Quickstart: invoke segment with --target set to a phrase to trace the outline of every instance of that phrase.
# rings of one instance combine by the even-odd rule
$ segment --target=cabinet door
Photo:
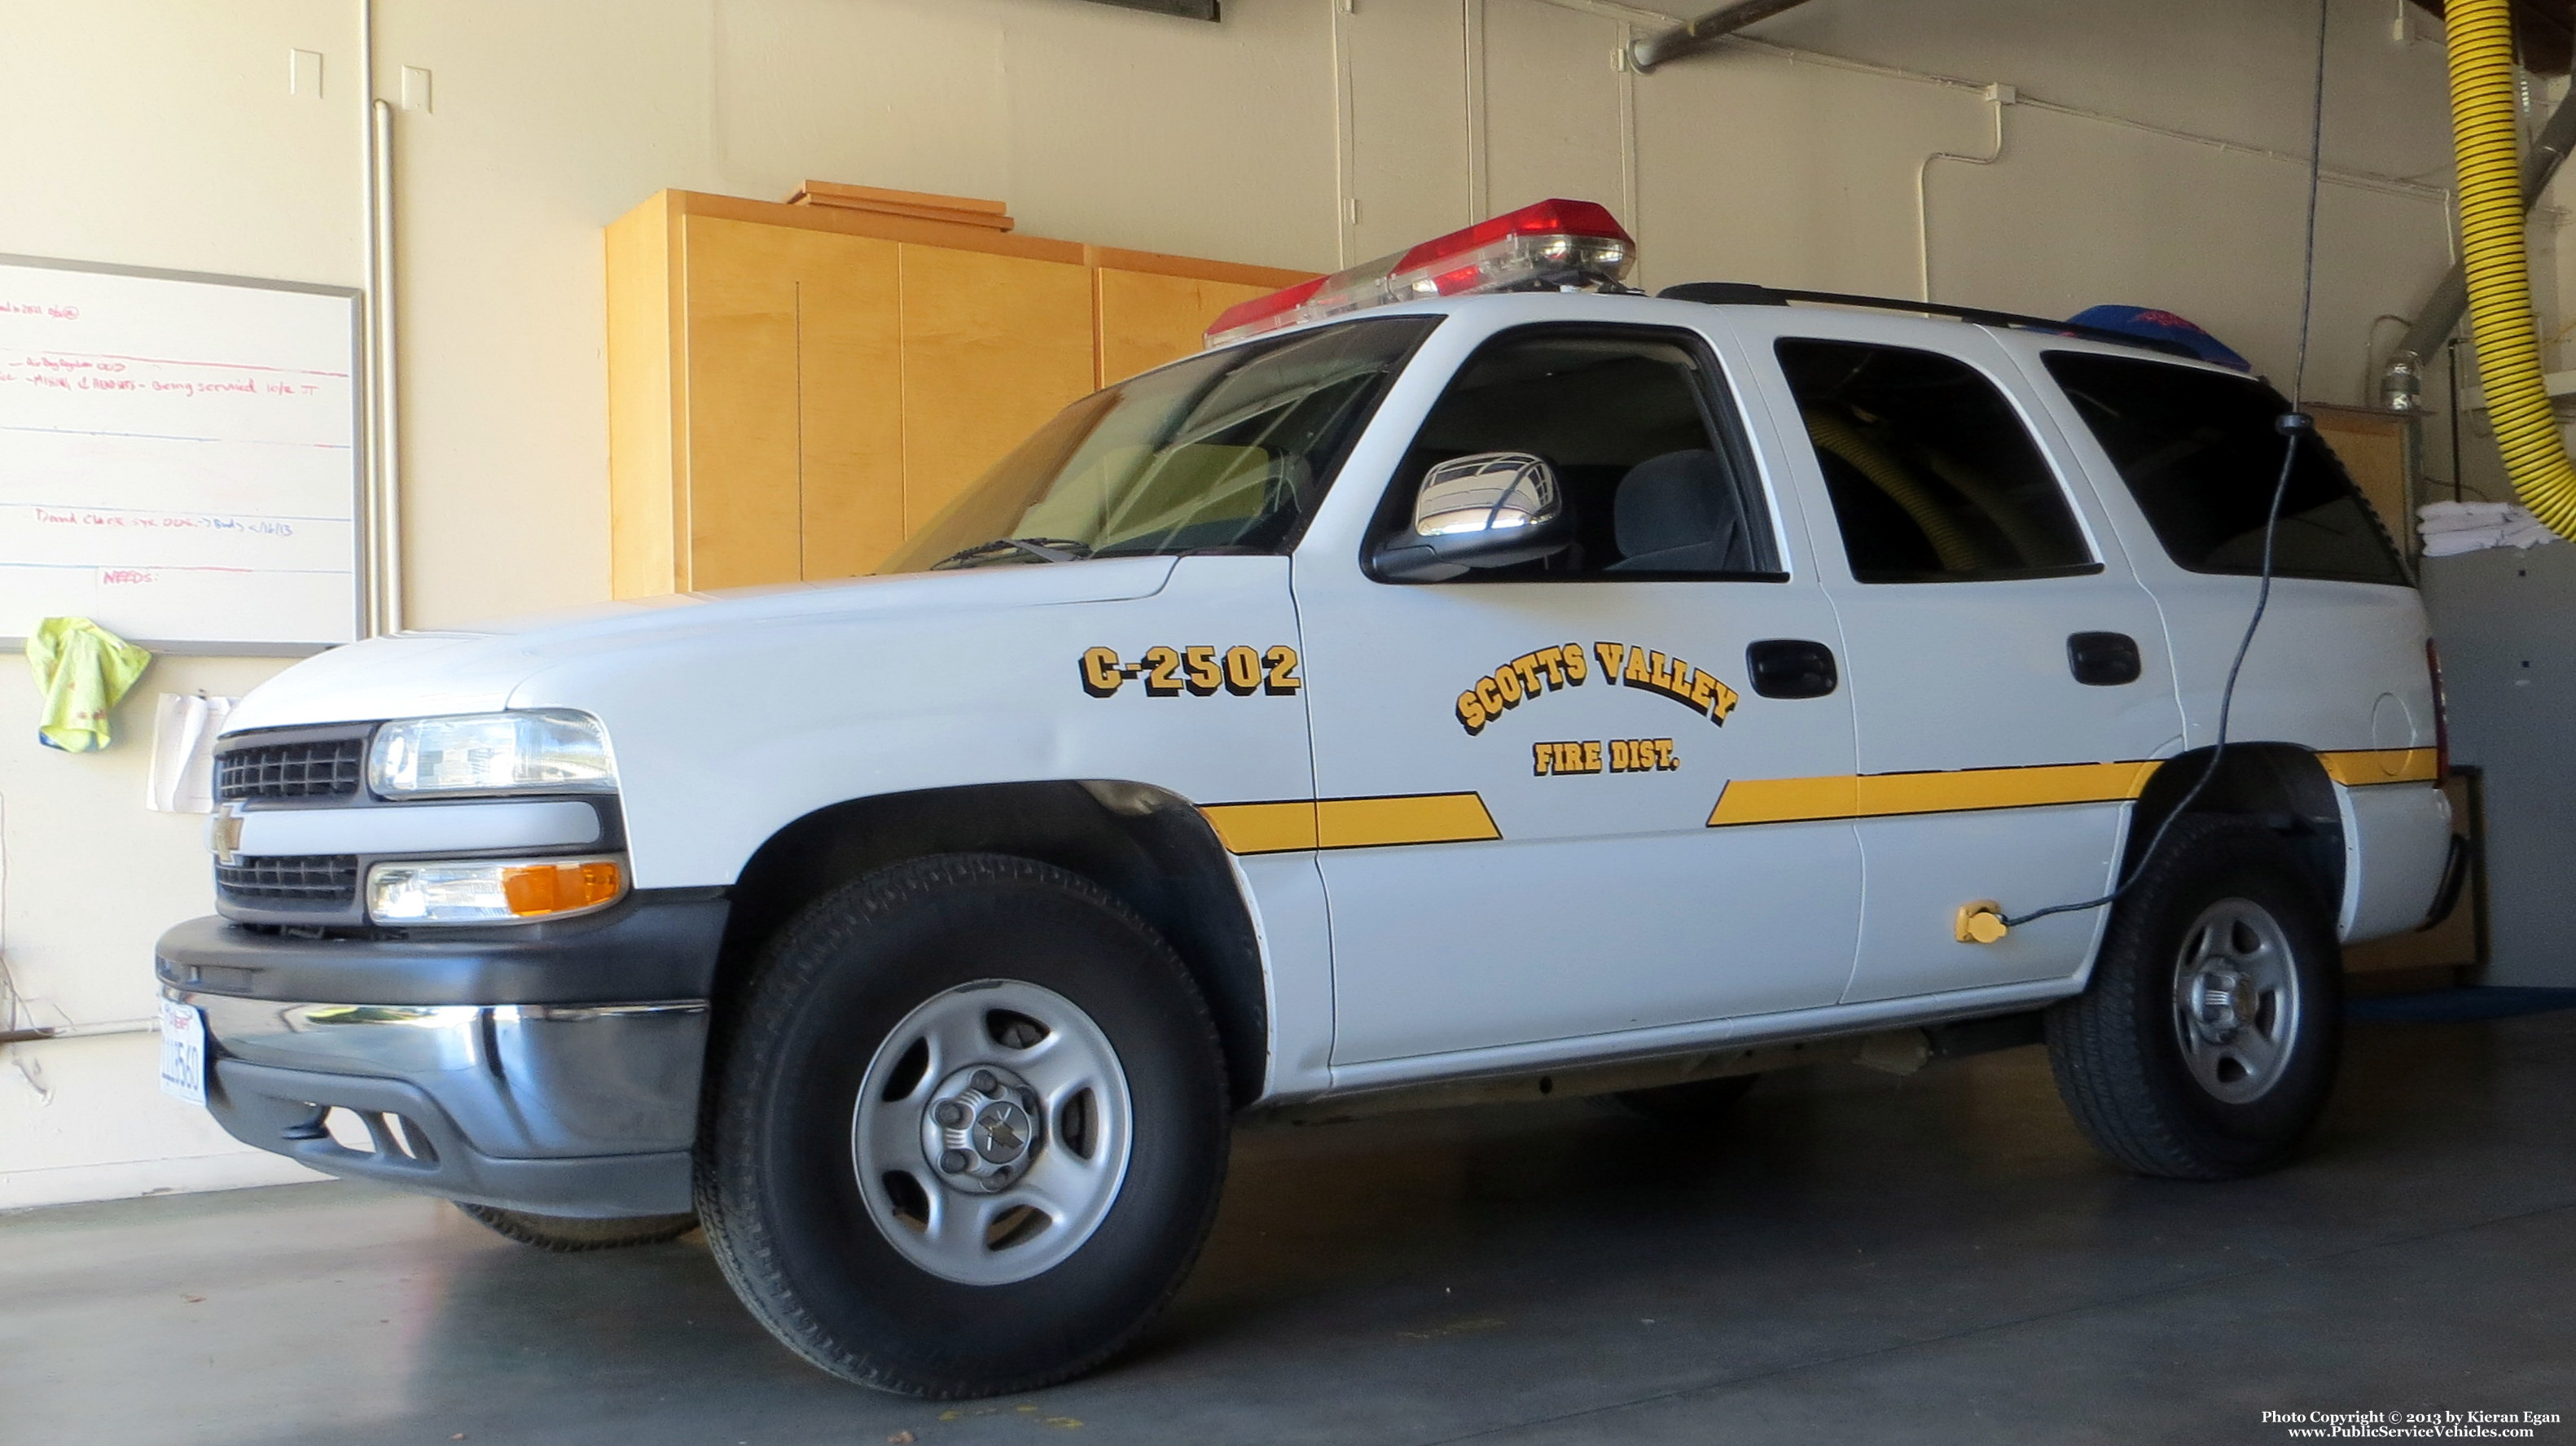
[[[886,241],[694,216],[685,221],[686,495],[679,586],[707,589],[846,575],[868,566],[902,536],[897,244]]]
[[[917,530],[982,473],[1066,404],[1094,390],[1092,298],[1088,269],[1076,264],[909,244],[901,245],[902,420],[905,530]]]
[[[806,254],[819,264],[798,270],[798,317],[801,549],[799,576],[808,581],[847,577],[870,572],[905,536],[898,247],[892,242],[822,233],[805,233]]]
[[[1271,288],[1197,278],[1103,268],[1095,271],[1099,384],[1106,385],[1203,350],[1205,328],[1228,307],[1267,293]]]

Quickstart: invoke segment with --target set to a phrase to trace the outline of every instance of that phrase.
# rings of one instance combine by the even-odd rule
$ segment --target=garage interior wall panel
[[[1541,0],[1481,0],[1479,109],[1483,213],[1494,214],[1555,197],[1596,200],[1625,216],[1633,214],[1629,73],[1619,60],[1630,33],[1625,22]]]
[[[1354,265],[1471,224],[1477,217],[1472,209],[1466,11],[1458,4],[1393,3],[1336,8],[1335,21],[1342,80],[1343,186],[1341,264]]]

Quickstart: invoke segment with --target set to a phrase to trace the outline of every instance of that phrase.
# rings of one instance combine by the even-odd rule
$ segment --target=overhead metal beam
[[[1630,47],[1631,61],[1638,72],[1649,72],[1665,62],[1707,46],[1744,27],[1803,4],[1806,0],[1738,0],[1664,32],[1634,41]]]
[[[1093,0],[1093,3],[1107,4],[1179,17],[1214,22],[1220,21],[1220,0]]]

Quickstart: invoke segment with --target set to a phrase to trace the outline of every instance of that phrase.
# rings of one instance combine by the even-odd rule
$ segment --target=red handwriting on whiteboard
[[[58,509],[39,504],[32,507],[40,524],[131,530],[156,529],[198,530],[286,538],[296,535],[293,523],[284,519],[200,514],[169,514]]]
[[[103,584],[149,584],[157,581],[157,575],[150,570],[122,568],[101,570],[99,581]]]

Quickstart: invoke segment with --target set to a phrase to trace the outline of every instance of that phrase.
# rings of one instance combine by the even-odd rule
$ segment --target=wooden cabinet
[[[1059,408],[1101,385],[1199,350],[1202,330],[1225,306],[1307,278],[1307,274],[1017,236],[988,224],[664,191],[607,228],[613,584],[618,597],[861,575]]]
[[[2419,548],[2408,483],[2408,416],[2374,409],[2310,403],[2304,407],[2314,420],[2316,434],[2328,444],[2374,509],[2402,552],[2411,558]]]

